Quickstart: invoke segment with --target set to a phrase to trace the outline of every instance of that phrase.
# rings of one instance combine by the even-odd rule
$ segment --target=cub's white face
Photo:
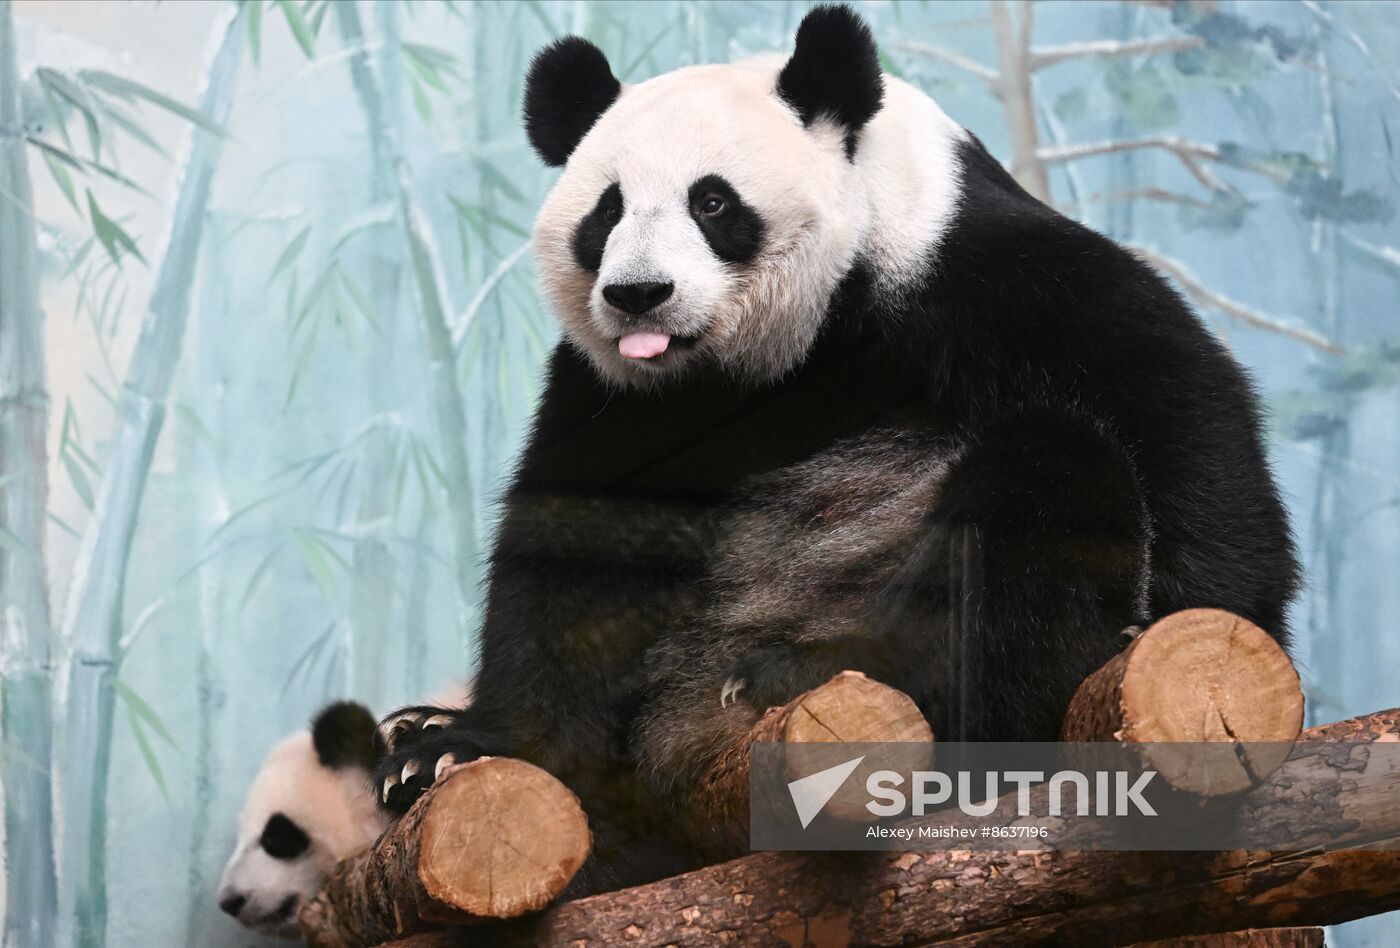
[[[687,67],[625,89],[579,142],[538,216],[534,246],[542,283],[571,342],[588,355],[603,377],[627,385],[648,385],[705,359],[746,378],[773,378],[792,368],[810,348],[835,288],[851,268],[870,220],[865,189],[855,166],[845,155],[843,129],[822,118],[808,125],[774,92],[782,57],[765,57],[736,64]]]
[[[374,841],[387,823],[378,810],[370,789],[368,769],[358,766],[327,767],[318,757],[310,732],[302,731],[282,741],[269,754],[251,788],[240,818],[236,846],[223,872],[218,899],[221,908],[245,926],[274,936],[297,937],[299,908],[316,895],[336,862]]]

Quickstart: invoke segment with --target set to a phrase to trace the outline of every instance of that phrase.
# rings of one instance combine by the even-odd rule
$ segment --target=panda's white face
[[[960,183],[957,142],[967,134],[912,85],[882,74],[873,34],[848,6],[821,5],[808,12],[799,26],[792,55],[760,57],[730,65],[692,66],[626,88],[615,78],[602,50],[577,36],[558,41],[537,54],[526,83],[524,121],[532,145],[545,162],[565,169],[536,219],[535,248],[540,280],[572,344],[588,356],[603,378],[624,385],[654,386],[690,366],[710,362],[748,380],[774,380],[798,365],[814,343],[838,286],[859,262],[874,302],[896,300],[922,283],[957,206]]]
[[[299,908],[318,893],[335,862],[373,842],[387,823],[373,802],[367,767],[347,764],[330,769],[319,757],[310,732],[303,731],[282,741],[270,752],[253,784],[239,820],[237,843],[222,875],[218,898],[220,907],[245,926],[274,936],[297,937]]]
[[[811,346],[833,291],[852,265],[870,218],[863,182],[844,152],[844,132],[824,120],[807,126],[774,91],[781,56],[734,64],[688,67],[625,89],[578,145],[536,219],[535,251],[543,284],[570,340],[587,354],[604,377],[626,384],[648,384],[701,360],[712,360],[747,378],[774,378],[793,366]]]

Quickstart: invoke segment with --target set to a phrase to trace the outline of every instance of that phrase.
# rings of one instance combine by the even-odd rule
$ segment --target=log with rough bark
[[[1283,763],[1302,728],[1303,698],[1298,675],[1284,650],[1263,629],[1231,613],[1216,609],[1192,609],[1166,616],[1136,638],[1129,647],[1084,681],[1074,697],[1064,719],[1061,738],[1065,741],[1121,741],[1143,745],[1144,767],[1157,771],[1165,784],[1200,797],[1229,796],[1256,786]],[[1232,743],[1232,750],[1215,756],[1181,750],[1184,745],[1204,742]]]
[[[1137,944],[1134,948],[1325,948],[1324,930],[1319,927],[1291,927],[1287,928],[1260,928],[1224,933],[1187,936]]]
[[[320,896],[301,911],[302,936],[310,946],[338,948],[376,944],[436,925],[515,917],[545,906],[561,892],[587,857],[591,841],[586,819],[576,797],[556,779],[533,765],[509,758],[481,758],[449,771],[370,848],[339,864]]]
[[[538,916],[471,932],[473,945],[670,945],[937,944],[941,945],[1122,944],[1255,927],[1332,924],[1400,908],[1400,774],[1394,755],[1370,754],[1365,746],[1322,743],[1339,741],[1400,742],[1400,708],[1305,731],[1299,753],[1240,801],[1247,818],[1227,841],[1234,849],[1218,852],[943,851],[922,853],[759,853],[647,885],[562,904]],[[460,932],[446,931],[405,941],[402,948],[441,948],[462,943]],[[1298,845],[1285,851],[1264,851],[1263,840],[1276,840],[1280,820]],[[1369,847],[1324,851],[1323,845]]]
[[[1129,948],[1325,948],[1324,928],[1318,927],[1289,927],[1285,928],[1259,928],[1223,933],[1187,936],[1137,943]],[[429,933],[386,944],[380,948],[448,948],[462,945],[461,940],[454,933]],[[818,940],[824,931],[818,928],[800,948],[836,948],[848,944],[839,937],[831,941]],[[739,940],[720,938],[722,944],[736,944]]]
[[[770,708],[743,739],[725,750],[701,780],[691,800],[696,824],[705,830],[704,846],[722,852],[748,849],[750,749],[754,742],[815,743],[887,742],[930,747],[923,764],[931,760],[932,730],[914,703],[906,694],[853,671],[846,671],[781,707]],[[872,817],[862,809],[853,811],[850,802],[839,795],[828,804],[828,811],[835,815],[867,820]]]

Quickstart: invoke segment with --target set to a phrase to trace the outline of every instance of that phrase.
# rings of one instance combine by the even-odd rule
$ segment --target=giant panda
[[[217,895],[218,907],[244,926],[271,935],[294,938],[298,933],[298,909],[318,893],[335,863],[374,841],[388,823],[387,815],[375,805],[370,789],[370,770],[384,747],[372,712],[356,702],[339,701],[322,708],[310,726],[283,738],[267,755],[249,789],[238,822],[236,842],[224,868]]]
[[[1181,608],[1213,606],[1238,612],[1286,642],[1286,610],[1299,581],[1293,539],[1262,445],[1257,400],[1245,371],[1157,272],[1126,250],[1029,196],[978,141],[915,87],[882,72],[870,30],[848,7],[818,6],[802,20],[792,55],[690,67],[623,87],[596,46],[573,37],[540,51],[527,75],[524,114],[529,139],[544,162],[564,169],[539,211],[533,239],[541,285],[563,328],[530,436],[506,494],[490,570],[476,704],[448,719],[413,708],[375,777],[384,807],[400,813],[451,763],[486,754],[515,754],[548,768],[579,792],[596,834],[594,853],[573,885],[573,895],[653,879],[711,858],[683,803],[708,764],[762,714],[843,669],[858,669],[913,696],[942,740],[1053,741],[1075,685],[1125,644],[1124,631]]]

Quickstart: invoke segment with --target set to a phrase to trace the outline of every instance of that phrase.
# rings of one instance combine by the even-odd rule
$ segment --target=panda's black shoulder
[[[928,345],[912,347],[926,354],[931,348],[977,358],[990,357],[987,346],[1019,363],[1081,365],[1151,357],[1158,366],[1183,370],[1227,358],[1206,327],[1165,279],[1131,251],[1029,195],[973,135],[955,144],[960,176],[956,209],[938,244],[922,292],[910,294],[899,320]]]
[[[1054,209],[1029,194],[973,135],[954,146],[961,173],[957,206],[951,225],[940,245],[935,281],[949,292],[992,293],[993,298],[1021,293],[1032,306],[1059,293],[1070,293],[1091,304],[1106,295],[1140,302],[1143,297],[1157,297],[1164,303],[1184,309],[1179,298],[1152,268],[1118,243]]]

